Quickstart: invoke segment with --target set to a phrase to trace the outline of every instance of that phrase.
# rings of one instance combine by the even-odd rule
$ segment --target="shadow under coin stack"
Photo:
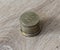
[[[40,21],[39,16],[35,13],[30,11],[26,11],[28,12],[25,12],[21,15],[20,20],[20,25],[22,34],[29,37],[32,37],[39,34],[40,30]]]

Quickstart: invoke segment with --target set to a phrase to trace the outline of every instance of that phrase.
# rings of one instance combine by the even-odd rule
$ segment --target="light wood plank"
[[[0,0],[0,50],[5,50],[3,49],[10,50],[60,50],[60,1],[58,0]],[[36,12],[40,17],[40,21],[41,20],[43,26],[42,30],[38,36],[34,37],[26,37],[21,34],[20,30],[20,26],[18,25],[20,25],[19,21],[20,15],[26,11],[29,10]],[[10,49],[7,49],[8,48]]]

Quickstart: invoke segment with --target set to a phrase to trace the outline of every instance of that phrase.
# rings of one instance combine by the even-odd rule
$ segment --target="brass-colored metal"
[[[37,35],[40,31],[40,20],[37,14],[33,12],[29,11],[27,12],[25,12],[21,15],[20,20],[21,31],[23,35],[28,36],[33,36]]]

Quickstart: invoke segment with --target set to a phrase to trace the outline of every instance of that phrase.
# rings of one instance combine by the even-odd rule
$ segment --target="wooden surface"
[[[0,0],[0,50],[60,50],[60,0]],[[20,25],[19,21],[20,15],[24,12],[28,10],[30,10],[36,12],[40,17],[40,19],[42,23],[43,27],[41,32],[38,36],[34,37],[26,37],[22,35],[20,31],[20,28],[19,23]]]

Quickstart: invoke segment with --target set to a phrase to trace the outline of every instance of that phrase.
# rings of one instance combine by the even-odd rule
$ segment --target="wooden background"
[[[0,0],[0,50],[60,50],[60,0]],[[39,16],[43,26],[42,30],[38,36],[34,37],[26,37],[21,34],[20,30],[20,26],[18,25],[20,25],[19,21],[20,15],[24,12],[28,10],[30,10],[36,12]]]

